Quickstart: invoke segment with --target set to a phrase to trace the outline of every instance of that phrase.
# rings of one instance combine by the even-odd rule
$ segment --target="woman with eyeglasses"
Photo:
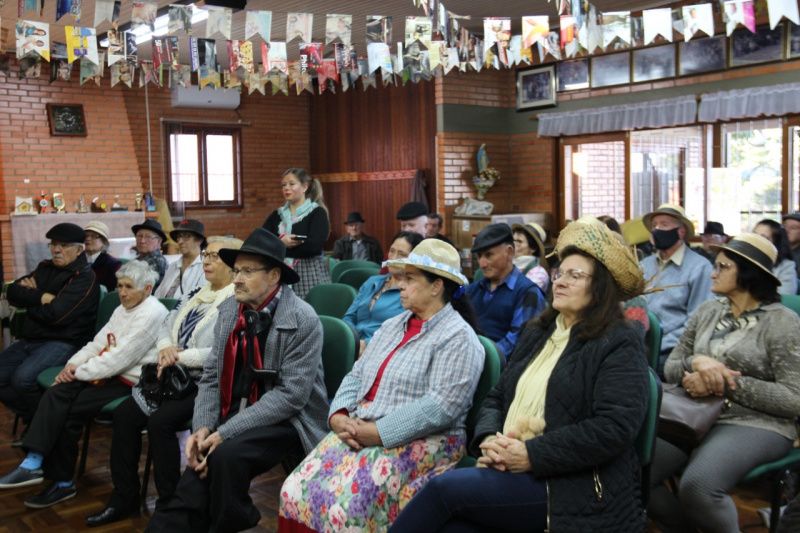
[[[800,412],[800,317],[780,303],[778,291],[780,283],[773,270],[778,252],[769,240],[757,234],[745,233],[722,245],[712,245],[718,251],[711,276],[713,293],[719,298],[703,303],[690,318],[683,334],[666,361],[664,372],[667,383],[680,383],[690,396],[700,398],[714,395],[724,398],[723,410],[716,423],[693,450],[685,449],[659,438],[651,473],[652,489],[648,513],[666,532],[688,531],[721,532],[739,531],[737,509],[728,492],[755,466],[779,459],[787,454],[796,435],[795,418]],[[677,495],[667,489],[664,481],[681,472]]]
[[[106,508],[86,518],[87,526],[94,527],[122,520],[138,512],[140,488],[138,466],[141,449],[141,431],[146,428],[151,455],[153,459],[155,485],[159,496],[156,506],[168,501],[175,491],[180,475],[180,450],[176,433],[183,430],[193,414],[195,393],[180,399],[166,400],[154,411],[143,398],[140,389],[134,388],[132,397],[121,404],[114,412],[113,435],[110,462],[111,477],[114,487]],[[167,367],[178,364],[184,365],[195,378],[199,378],[204,361],[211,349],[219,305],[233,295],[233,274],[231,269],[220,260],[218,253],[221,248],[239,249],[243,242],[236,238],[213,236],[208,238],[208,245],[201,254],[203,269],[207,283],[203,287],[184,295],[180,305],[168,315],[161,328],[154,350],[144,358],[143,363],[158,362],[159,374]]]
[[[455,469],[433,479],[409,502],[389,531],[401,532],[476,531],[645,531],[646,521],[640,495],[640,465],[634,443],[644,419],[647,404],[648,370],[640,333],[624,319],[619,301],[641,293],[645,284],[635,256],[602,223],[580,220],[564,228],[555,247],[561,262],[553,277],[553,305],[526,326],[497,385],[489,393],[480,410],[469,451],[478,458],[478,467]]]

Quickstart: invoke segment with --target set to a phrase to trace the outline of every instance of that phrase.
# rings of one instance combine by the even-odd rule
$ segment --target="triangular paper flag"
[[[684,40],[688,41],[699,31],[704,33],[708,36],[714,36],[714,20],[712,6],[710,3],[691,5],[682,7],[682,11],[684,24],[683,29]]]
[[[124,35],[116,28],[116,24],[113,24],[111,29],[108,30],[107,34],[108,46],[107,50],[108,66],[110,67],[119,61],[123,61],[125,58],[124,41]]]
[[[192,26],[191,22],[192,16],[192,5],[173,5],[175,4],[169,6],[168,15],[168,34],[175,34],[181,32],[191,35],[192,31]]]
[[[227,39],[231,39],[232,10],[228,8],[209,6],[207,8],[208,14],[208,18],[206,22],[206,38],[210,38],[214,36],[214,34],[219,33]]]
[[[72,26],[65,26],[65,35],[67,47],[68,59],[70,63],[79,58],[84,58],[98,65],[98,56],[96,32],[95,28],[91,28]]]
[[[665,38],[668,42],[672,42],[672,12],[671,8],[660,8],[658,9],[643,10],[643,14],[644,46],[648,45],[659,35]]]
[[[15,26],[16,34],[16,54],[18,59],[28,55],[37,55],[46,61],[50,61],[50,49],[49,24],[42,22],[23,20],[18,20]]]
[[[550,30],[549,27],[549,17],[545,15],[543,16],[528,16],[522,17],[522,47],[529,48],[535,44],[546,38]]]
[[[629,11],[619,11],[615,12],[607,12],[602,14],[603,30],[603,48],[607,48],[614,40],[618,39],[630,46],[631,42],[631,23]]]
[[[798,4],[797,0],[767,0],[767,5],[769,14],[770,28],[774,29],[783,17],[785,17],[796,25],[800,25],[800,17],[798,13]]]
[[[264,42],[269,42],[271,38],[271,29],[272,11],[246,11],[245,38],[247,40],[256,35],[260,35]]]
[[[346,45],[351,44],[352,15],[331,14],[327,14],[326,19],[326,35],[325,44],[328,44],[337,40]]]
[[[729,37],[740,23],[754,33],[756,32],[754,6],[752,0],[725,0],[724,5],[724,16],[726,27],[726,32]]]
[[[293,13],[287,13],[286,36],[286,41],[287,43],[299,38],[301,42],[311,42],[312,38],[313,14],[309,13]]]
[[[369,73],[373,73],[380,68],[386,68],[388,61],[388,67],[391,71],[391,59],[389,47],[385,43],[379,42],[381,43],[370,43],[367,45],[368,59],[368,65]]]

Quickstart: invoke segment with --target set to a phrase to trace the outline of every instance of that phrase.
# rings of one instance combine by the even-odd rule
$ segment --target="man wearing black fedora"
[[[401,231],[410,231],[420,234],[424,239],[426,235],[426,228],[428,220],[428,210],[425,204],[417,201],[412,201],[404,204],[398,211],[396,217],[400,222],[400,227]]]
[[[333,258],[340,260],[363,260],[375,262],[380,264],[383,259],[383,251],[377,239],[364,233],[362,228],[365,221],[359,212],[355,211],[348,214],[345,224],[347,235],[340,238],[334,243]]]
[[[171,500],[155,511],[147,531],[238,531],[256,526],[260,516],[248,494],[251,479],[268,470],[288,456],[312,450],[326,433],[328,407],[321,356],[322,330],[320,321],[313,309],[294,294],[289,285],[298,282],[298,274],[284,262],[286,248],[278,237],[259,227],[249,236],[240,249],[220,249],[219,256],[234,271],[234,296],[221,304],[215,330],[215,344],[206,360],[195,403],[191,434],[186,444],[187,467]]]
[[[58,223],[46,233],[52,258],[41,262],[33,272],[13,282],[7,289],[8,301],[14,306],[25,311],[18,339],[0,354],[0,401],[22,417],[26,425],[35,413],[41,394],[36,378],[40,372],[49,367],[62,365],[82,346],[93,337],[99,297],[99,283],[83,252],[85,234],[83,228],[71,223]]]
[[[155,286],[157,288],[164,276],[167,268],[167,262],[161,251],[161,245],[166,240],[166,236],[160,223],[153,219],[147,219],[142,223],[132,226],[131,230],[134,235],[136,240],[135,245],[136,259],[144,261],[148,263],[152,269],[158,273],[158,281]]]
[[[716,256],[716,248],[713,247],[727,243],[729,237],[725,234],[723,224],[719,222],[707,221],[703,233],[700,234],[702,244],[702,248],[696,248],[695,251],[707,259],[713,264]]]
[[[206,241],[204,225],[200,221],[192,219],[185,219],[180,222],[170,234],[171,239],[176,242],[182,257],[168,265],[161,283],[153,295],[158,298],[172,298],[179,299],[205,284],[205,280],[202,261],[200,254],[205,247]]]

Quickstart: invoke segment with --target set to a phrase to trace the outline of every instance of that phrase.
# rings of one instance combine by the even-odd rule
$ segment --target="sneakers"
[[[72,498],[78,493],[75,485],[68,487],[61,488],[54,481],[48,488],[24,501],[24,505],[29,508],[37,509],[46,508],[66,500]]]
[[[43,481],[43,470],[39,469],[31,470],[20,467],[18,467],[0,478],[0,489],[12,488],[28,486],[38,484]]]

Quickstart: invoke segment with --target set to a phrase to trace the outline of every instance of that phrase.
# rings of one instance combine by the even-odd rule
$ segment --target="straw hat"
[[[629,220],[621,224],[622,233],[628,245],[635,245],[645,243],[649,241],[651,235],[649,229],[644,224],[641,217]]]
[[[382,266],[395,266],[402,267],[411,266],[434,274],[452,281],[459,285],[465,285],[469,282],[461,272],[459,254],[453,246],[436,238],[430,238],[424,240],[413,249],[407,258],[385,261]]]
[[[95,220],[89,222],[84,228],[85,231],[92,231],[101,236],[108,245],[109,234],[110,232],[108,226],[104,223],[100,221]]]
[[[650,231],[652,217],[658,215],[667,215],[677,219],[683,224],[686,229],[686,239],[693,237],[695,233],[694,224],[686,217],[684,209],[680,205],[668,204],[666,203],[661,205],[654,211],[643,216],[643,222],[646,228]]]
[[[726,244],[710,245],[711,249],[722,250],[738,255],[757,267],[777,281],[780,286],[780,280],[774,275],[773,270],[778,254],[776,247],[769,240],[762,236],[754,233],[744,233],[735,237]]]
[[[601,222],[591,217],[582,217],[562,230],[556,245],[556,249],[561,259],[563,250],[570,246],[574,246],[593,257],[607,268],[616,282],[624,299],[629,299],[642,293],[644,289],[644,281],[642,272],[638,262],[632,250],[623,244],[619,236],[609,229]]]
[[[544,241],[546,240],[546,232],[540,225],[534,222],[530,222],[523,224],[512,224],[512,232],[523,232],[531,237],[534,241],[539,251],[538,255],[541,259],[545,257]]]

